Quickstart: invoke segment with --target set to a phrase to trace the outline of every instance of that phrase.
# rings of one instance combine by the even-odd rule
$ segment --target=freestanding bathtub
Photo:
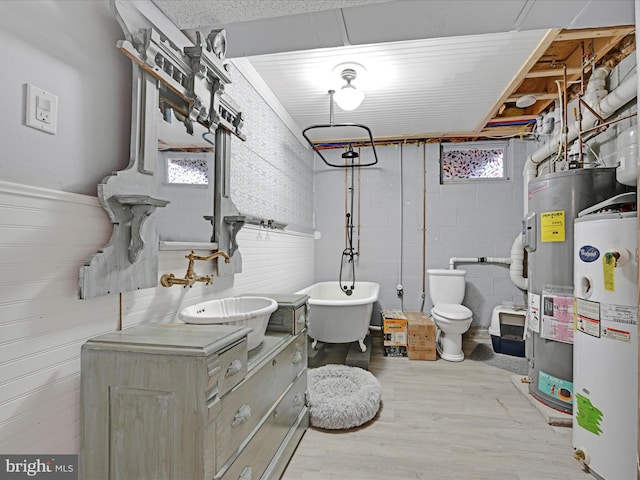
[[[352,295],[347,296],[341,289],[338,281],[316,283],[295,293],[309,295],[308,330],[308,335],[313,341],[312,345],[314,349],[318,341],[328,343],[348,343],[358,341],[362,352],[366,350],[364,340],[368,332],[374,302],[378,301],[379,284],[371,282],[356,282]]]

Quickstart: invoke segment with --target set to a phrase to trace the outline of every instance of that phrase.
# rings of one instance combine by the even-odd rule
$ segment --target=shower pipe
[[[421,299],[422,299],[420,311],[424,313],[424,308],[426,297],[426,191],[427,193],[426,184],[426,144],[423,144],[422,158],[423,164],[423,170],[422,174],[423,178],[422,207],[422,248],[422,288]]]
[[[399,144],[399,170],[400,202],[400,228],[399,271],[399,276],[397,288],[397,295],[400,300],[401,310],[404,310],[403,285],[403,263],[404,251],[403,247],[404,237],[404,193],[403,170],[403,145]]]
[[[360,223],[361,215],[361,194],[360,196],[361,188],[361,169],[359,164],[358,169],[358,182],[357,193],[358,191],[357,200],[357,211],[358,215],[357,234],[357,252],[360,253],[361,251],[360,239],[361,237],[361,221]],[[361,151],[360,147],[358,147],[358,154],[360,155]]]
[[[354,183],[355,171],[355,158],[359,158],[359,154],[350,149],[342,155],[346,162],[350,159],[350,169],[351,173],[350,178],[350,186],[347,190],[349,194],[350,205],[345,215],[346,219],[346,246],[342,253],[340,262],[339,281],[340,289],[348,296],[352,295],[355,285],[355,262],[354,257],[360,254],[353,248],[353,219],[355,187]],[[346,256],[346,261],[351,265],[351,285],[343,284],[343,268]],[[348,173],[345,169],[345,184],[347,181],[346,177]],[[347,199],[345,196],[345,207],[346,209]]]

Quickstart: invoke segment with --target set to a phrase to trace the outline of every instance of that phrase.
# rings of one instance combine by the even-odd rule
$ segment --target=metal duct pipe
[[[606,119],[627,103],[637,96],[637,73],[633,73],[616,88],[607,95],[604,87],[606,79],[611,71],[606,67],[597,67],[589,81],[583,100],[594,109],[602,118]],[[528,212],[528,184],[531,179],[536,177],[538,164],[558,151],[559,145],[564,143],[564,132],[559,132],[539,149],[532,153],[526,160],[523,171],[524,181],[524,214]],[[587,110],[584,114],[581,122],[576,121],[569,126],[567,133],[567,144],[579,137],[580,131],[590,128],[596,125],[597,118]]]

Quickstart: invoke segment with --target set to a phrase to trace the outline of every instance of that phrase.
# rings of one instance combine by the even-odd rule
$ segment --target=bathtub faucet
[[[352,262],[354,257],[359,255],[359,252],[354,250],[353,248],[345,248],[343,251],[343,257],[349,257],[347,262],[351,263]]]
[[[195,255],[193,249],[189,254],[185,256],[189,261],[186,273],[184,278],[178,278],[172,273],[163,274],[160,282],[163,287],[170,287],[177,284],[185,286],[183,288],[190,287],[190,288],[197,282],[203,282],[207,285],[213,281],[213,275],[197,275],[194,270],[194,266],[195,260],[209,261],[215,258],[222,257],[225,259],[225,263],[230,263],[230,258],[228,254],[222,251],[215,252],[207,256],[203,256]]]

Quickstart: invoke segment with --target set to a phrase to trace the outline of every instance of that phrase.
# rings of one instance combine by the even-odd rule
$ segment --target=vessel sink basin
[[[227,324],[250,327],[252,331],[248,334],[248,350],[254,349],[262,343],[271,314],[277,309],[277,301],[266,297],[247,296],[245,297],[230,297],[202,302],[185,308],[179,313],[179,317],[183,322],[191,324]]]

